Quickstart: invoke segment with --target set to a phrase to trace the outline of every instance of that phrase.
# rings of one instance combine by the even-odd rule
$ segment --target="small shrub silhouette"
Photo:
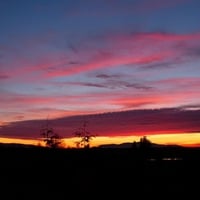
[[[75,141],[77,148],[81,148],[80,147],[86,148],[90,148],[90,141],[96,136],[90,133],[90,132],[86,130],[87,122],[85,121],[82,126],[83,127],[80,127],[76,132],[75,130],[75,134],[74,132],[75,136],[81,138],[81,140],[76,142]]]
[[[60,138],[59,134],[55,133],[54,129],[49,127],[49,124],[47,123],[46,127],[41,129],[41,134],[43,138],[43,142],[44,141],[46,146],[52,148],[57,148],[61,147],[62,141],[61,136]]]

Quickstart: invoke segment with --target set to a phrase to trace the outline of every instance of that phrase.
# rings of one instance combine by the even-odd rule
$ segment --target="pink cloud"
[[[49,108],[55,108],[55,116],[59,116],[82,113],[94,113],[120,109],[141,108],[153,108],[175,106],[193,103],[196,103],[200,97],[198,92],[199,84],[199,78],[195,77],[172,78],[163,80],[148,81],[138,85],[143,89],[147,84],[151,90],[142,91],[137,89],[138,84],[134,82],[131,85],[130,76],[127,80],[116,77],[112,79],[119,79],[117,83],[112,80],[103,81],[98,79],[99,83],[89,82],[85,82],[83,77],[82,81],[71,81],[71,85],[68,84],[68,95],[63,95],[62,92],[57,95],[45,95],[45,90],[43,95],[8,93],[2,92],[0,98],[0,106],[4,109],[12,109],[17,112],[21,109],[23,114],[14,116],[23,116],[27,117],[30,112],[30,108],[39,109],[41,106]],[[71,57],[64,58],[58,52],[55,56],[52,54],[46,55],[43,59],[39,59],[35,64],[22,59],[20,62],[16,62],[16,68],[12,71],[8,70],[8,73],[4,72],[7,76],[17,76],[18,80],[12,79],[13,83],[19,83],[24,82],[32,84],[30,77],[34,77],[40,81],[48,87],[49,85],[55,89],[60,87],[64,83],[53,82],[49,82],[49,79],[75,75],[103,69],[108,69],[118,67],[122,68],[127,65],[131,68],[138,67],[145,65],[149,66],[158,63],[172,62],[179,56],[185,59],[184,55],[187,45],[177,49],[177,45],[181,43],[187,44],[191,47],[200,44],[200,34],[184,34],[184,35],[161,33],[138,33],[126,36],[120,35],[107,36],[99,38],[98,42],[102,43],[101,48],[92,44],[97,41],[91,40],[87,47],[81,45],[78,54],[82,60],[83,57],[84,62],[79,61],[74,65],[70,63]],[[83,93],[79,89],[75,93],[72,88],[76,86],[87,86],[88,91]],[[41,110],[38,116],[46,115],[49,111]],[[88,86],[97,87],[98,90],[89,90]],[[109,81],[113,81],[110,87],[106,87]],[[56,110],[62,106],[69,109]],[[22,67],[18,64],[21,62],[24,63]],[[126,81],[130,83],[128,88]],[[37,119],[37,113],[33,114]],[[141,78],[145,80],[146,75]],[[1,120],[5,117],[2,114]],[[113,87],[114,83],[117,87]],[[181,65],[176,67],[183,67]]]
[[[134,95],[128,94],[127,95],[128,91],[126,94],[120,95],[120,97],[111,98],[109,102],[112,105],[118,105],[122,107],[127,109],[144,108],[155,108],[170,107],[174,107],[186,104],[195,103],[197,103],[200,96],[198,88],[199,88],[199,82],[197,83],[198,82],[192,83],[195,85],[192,85],[184,87],[177,82],[177,80],[174,80],[174,83],[170,83],[171,87],[169,85],[165,83],[160,83],[162,84],[161,89],[157,88],[154,90],[150,92],[141,93],[137,92],[132,94]]]
[[[200,77],[179,77],[177,78],[171,78],[165,79],[154,81],[154,84],[158,85],[162,84],[163,85],[170,85],[176,87],[180,87],[180,86],[185,88],[188,87],[191,89],[197,87],[199,88],[200,86]]]
[[[152,90],[146,90],[144,92],[133,87],[127,87],[122,94],[121,89],[109,90],[109,95],[107,89],[106,91],[102,90],[102,91],[79,94],[63,95],[61,94],[56,96],[54,95],[29,95],[15,94],[7,92],[2,92],[0,99],[0,107],[1,107],[8,112],[10,110],[23,113],[20,116],[24,115],[26,120],[29,116],[36,118],[44,118],[47,114],[51,113],[52,117],[60,117],[65,115],[69,115],[104,112],[111,110],[122,109],[156,108],[163,107],[180,106],[186,104],[193,104],[197,103],[200,97],[199,90],[200,82],[198,77],[192,77],[190,78],[184,77],[182,78],[172,78],[163,80],[155,81],[150,81],[146,83],[149,87],[152,86]],[[53,83],[56,85],[57,84],[60,88],[60,84],[67,84],[69,83]],[[5,116],[1,115],[1,119],[4,120]],[[41,109],[41,105],[44,108],[48,109]],[[58,109],[58,107],[63,107],[62,109]],[[34,112],[34,110],[38,110],[38,112]],[[19,114],[14,115],[19,117]],[[73,82],[77,85],[79,83]],[[125,84],[123,82],[118,84]],[[87,87],[89,85],[86,83]]]
[[[185,55],[188,47],[191,49],[197,45],[200,44],[200,33],[192,34],[178,34],[158,33],[137,33],[130,35],[118,35],[114,34],[103,37],[96,38],[88,42],[87,48],[85,45],[80,45],[77,57],[74,62],[74,57],[70,54],[66,57],[63,51],[55,53],[47,53],[33,62],[33,60],[25,59],[19,57],[15,62],[15,66],[12,70],[4,70],[4,73],[10,76],[14,75],[13,79],[21,78],[19,81],[38,80],[42,80],[45,78],[50,78],[74,75],[96,70],[127,65],[135,65],[139,66],[145,64],[151,64],[159,62],[173,61],[179,57],[182,59],[187,59]],[[98,43],[102,43],[101,47],[98,47]],[[181,48],[180,43],[184,44]]]
[[[187,34],[183,35],[162,33],[139,33],[134,35],[124,36],[112,36],[106,37],[102,39],[102,43],[105,43],[104,51],[113,53],[93,53],[96,51],[98,52],[98,49],[94,50],[89,48],[84,50],[84,55],[87,54],[88,60],[83,63],[85,64],[79,64],[71,66],[67,66],[64,68],[53,71],[53,70],[45,74],[46,77],[52,77],[67,76],[105,68],[111,68],[130,64],[139,66],[142,64],[149,64],[159,62],[164,62],[168,60],[172,60],[184,55],[188,44],[193,45],[199,43],[200,45],[200,34]],[[179,42],[184,42],[187,44],[181,48],[176,48],[181,43]],[[80,57],[84,57],[80,53]]]
[[[175,34],[161,33],[157,32],[159,33],[144,33],[138,34],[138,37],[144,38],[150,40],[154,40],[161,41],[159,40],[166,42],[171,42],[169,41],[173,42],[176,41],[174,42],[185,41],[189,41],[200,40],[200,33],[188,34]]]
[[[0,74],[0,81],[3,80],[11,78],[7,75],[2,73],[1,73]]]
[[[44,97],[37,95],[39,96],[35,95],[25,95],[19,94],[7,93],[3,93],[5,94],[0,97],[0,104],[2,105],[4,104],[9,105],[9,103],[12,107],[12,104],[18,104],[25,105],[30,104],[28,105],[41,104],[52,103],[56,101],[51,97]]]
[[[164,58],[167,53],[161,53],[156,55],[150,56],[136,57],[126,56],[106,58],[104,60],[103,56],[100,60],[99,58],[97,59],[94,58],[89,62],[87,64],[75,66],[65,69],[64,69],[61,71],[53,71],[46,74],[49,78],[50,77],[67,76],[75,74],[82,73],[94,70],[106,68],[115,67],[120,65],[135,64],[145,64],[153,62],[160,61]]]

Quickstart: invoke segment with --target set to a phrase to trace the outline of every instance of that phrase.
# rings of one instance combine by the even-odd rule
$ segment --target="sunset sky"
[[[200,144],[200,11],[200,0],[46,0],[0,0],[0,25],[1,29],[0,42],[0,142],[19,142],[23,143],[36,142],[40,135],[40,129],[45,125],[47,118],[52,126],[64,138],[68,138],[69,146],[73,143],[73,132],[86,120],[90,131],[99,137],[94,139],[95,144],[106,143],[117,143],[136,140],[143,135],[148,135],[152,141],[161,143],[194,144]]]

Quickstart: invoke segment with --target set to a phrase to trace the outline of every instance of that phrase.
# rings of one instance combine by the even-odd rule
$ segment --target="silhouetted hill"
[[[0,143],[0,148],[46,148],[44,147],[43,147],[35,145],[28,144],[12,143]],[[133,143],[131,142],[124,142],[126,143],[114,144],[103,144],[98,146],[97,148],[131,148],[133,147]],[[170,147],[182,147],[179,145],[168,145],[153,143],[151,143],[151,147],[153,148]],[[136,147],[139,147],[139,142],[136,142]]]
[[[19,198],[24,195],[29,196],[35,195],[33,199],[37,199],[41,194],[45,197],[42,199],[50,199],[53,195],[55,199],[65,199],[66,196],[80,194],[82,198],[86,191],[91,191],[105,198],[108,192],[112,194],[127,194],[131,195],[139,194],[140,196],[145,193],[153,197],[157,194],[168,194],[171,198],[175,193],[179,195],[188,193],[190,196],[193,191],[198,191],[199,186],[193,179],[199,180],[200,158],[200,148],[188,148],[166,145],[161,145],[153,144],[156,148],[151,148],[143,151],[139,148],[129,148],[131,143],[123,143],[119,145],[110,145],[116,148],[102,148],[80,149],[53,149],[40,147],[32,145],[10,144],[0,144],[0,160],[1,182],[10,191],[16,190]]]
[[[100,148],[131,148],[133,147],[133,143],[129,142],[124,142],[126,143],[116,144],[104,144],[97,146]],[[177,145],[171,145],[163,144],[151,143],[151,147],[153,148],[157,148],[170,147],[181,147],[183,146]],[[136,147],[139,147],[139,142],[137,142],[135,143]]]
[[[97,146],[100,148],[131,148],[132,147],[132,143],[126,142],[128,143],[114,144],[104,144]]]
[[[39,146],[28,144],[13,143],[0,143],[0,148],[35,148],[39,147]]]

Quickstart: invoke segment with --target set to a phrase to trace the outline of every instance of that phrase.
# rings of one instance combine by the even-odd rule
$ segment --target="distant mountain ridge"
[[[131,148],[133,147],[133,143],[129,142],[124,142],[126,143],[114,144],[106,144],[100,145],[97,147],[104,148]],[[173,145],[161,144],[151,143],[151,147],[155,148],[164,147],[182,147],[179,145]],[[139,147],[139,142],[137,142],[135,143],[136,147]]]
[[[0,143],[0,148],[32,148],[35,147],[33,148],[39,147],[39,146],[28,144],[14,143]]]
[[[0,148],[41,148],[41,146],[34,145],[28,144],[12,143],[0,143]],[[103,144],[96,147],[98,148],[133,148],[133,143],[131,142],[123,142],[125,143],[116,144],[112,143],[108,144]],[[181,147],[183,146],[177,145],[172,145],[151,143],[151,147],[155,148],[166,147]],[[139,147],[139,142],[137,142],[135,143],[136,147]]]

